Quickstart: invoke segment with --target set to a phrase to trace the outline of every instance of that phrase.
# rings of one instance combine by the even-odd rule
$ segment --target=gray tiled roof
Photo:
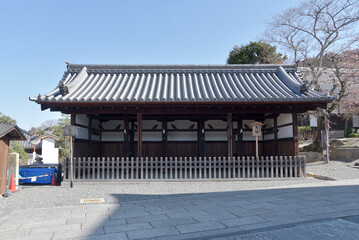
[[[302,93],[301,89],[303,83],[295,65],[166,65],[92,65],[68,64],[67,69],[58,87],[50,93],[29,99],[40,103],[113,102],[120,103],[162,102],[160,103],[181,102],[195,103],[204,102],[292,102],[331,101],[333,98],[310,89],[307,93]],[[60,89],[61,85],[68,90],[68,94]]]
[[[8,124],[0,123],[0,138],[4,137],[5,135],[9,134],[11,140],[20,140],[25,139],[25,137],[23,133],[19,127],[17,125],[13,124]]]

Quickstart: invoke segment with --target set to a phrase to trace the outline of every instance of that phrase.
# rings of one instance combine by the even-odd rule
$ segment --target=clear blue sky
[[[61,114],[48,111],[41,111],[40,105],[29,101],[28,97],[47,93],[55,88],[66,69],[65,60],[75,63],[110,64],[224,64],[229,52],[235,44],[240,45],[257,40],[266,28],[266,23],[272,15],[279,13],[290,7],[298,6],[301,0],[258,0],[254,1],[234,0],[167,0],[89,1],[72,0],[50,1],[21,0],[17,1],[2,1],[0,9],[0,112],[17,120],[18,125],[25,129],[39,126],[46,120],[59,118]]]

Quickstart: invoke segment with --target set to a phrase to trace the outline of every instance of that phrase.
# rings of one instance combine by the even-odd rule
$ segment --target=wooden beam
[[[138,156],[139,158],[142,157],[142,113],[137,113],[137,148],[138,152],[137,150]]]
[[[198,104],[191,107],[184,108],[183,106],[174,103],[168,104],[131,104],[127,105],[99,103],[98,104],[90,103],[85,103],[81,104],[75,103],[53,103],[50,107],[50,111],[60,111],[64,113],[89,114],[136,114],[140,112],[147,115],[160,114],[172,115],[187,114],[193,115],[198,114],[223,114],[235,112],[245,112],[248,114],[261,114],[270,112],[273,113],[286,113],[299,112],[297,113],[305,112],[309,110],[315,110],[317,107],[322,108],[326,107],[326,103],[319,102],[305,103],[296,102],[297,103],[282,103],[254,104],[246,105],[243,103],[229,104]]]
[[[233,147],[232,143],[233,139],[232,135],[233,133],[232,113],[228,113],[227,116],[227,156],[229,157],[233,157]]]
[[[163,157],[167,157],[167,137],[168,133],[167,126],[167,120],[168,119],[164,118],[162,120],[162,155]]]
[[[197,122],[199,118],[203,118],[207,120],[219,120],[226,121],[226,116],[222,114],[182,114],[172,115],[156,114],[152,114],[150,115],[145,115],[143,116],[143,120],[160,120],[165,116],[167,120],[167,122],[172,122],[176,120],[188,120],[196,123]],[[90,115],[92,119],[107,120],[124,120],[126,117],[127,119],[136,121],[136,115],[120,114],[102,114],[96,115],[88,114]],[[258,119],[260,118],[264,120],[264,114],[233,114],[232,112],[232,118],[240,118],[244,120],[249,120]]]
[[[277,113],[273,114],[275,113],[268,115],[265,116],[265,118],[276,118],[280,115]]]
[[[297,117],[297,113],[292,113],[293,130],[294,153],[295,156],[299,156],[299,148],[298,141],[299,143],[298,138],[298,130]]]
[[[89,127],[90,126],[86,126],[81,124],[75,123],[75,127],[76,126],[88,129]]]

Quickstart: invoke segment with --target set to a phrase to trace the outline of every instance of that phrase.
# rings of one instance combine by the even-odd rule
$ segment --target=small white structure
[[[42,140],[42,156],[43,160],[42,160],[44,164],[58,164],[59,153],[59,149],[55,147],[55,142],[59,140],[60,139],[56,136],[49,134],[41,136]]]
[[[55,143],[60,139],[56,136],[51,134],[46,134],[38,137],[41,139],[41,142],[35,146],[35,149],[36,155],[43,158],[42,161],[45,164],[58,164],[59,156],[59,149],[55,147]],[[35,136],[33,134],[24,130],[22,130],[22,131],[26,137],[26,141],[22,141],[23,146],[25,150],[28,154],[29,156],[28,163],[31,164],[34,162],[32,158],[33,158],[34,145],[32,144],[30,140],[32,136]]]

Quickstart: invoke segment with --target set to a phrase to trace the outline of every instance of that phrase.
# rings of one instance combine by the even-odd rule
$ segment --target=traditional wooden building
[[[77,126],[79,133],[74,142],[74,156],[78,158],[105,158],[104,164],[117,158],[128,158],[135,157],[154,158],[205,158],[232,157],[255,156],[255,139],[252,135],[250,126],[254,121],[262,123],[262,135],[259,140],[259,156],[298,156],[297,114],[318,108],[325,108],[332,98],[309,89],[306,82],[302,78],[295,65],[123,65],[91,65],[67,64],[67,70],[59,84],[52,92],[29,99],[41,105],[42,110],[48,109],[71,115],[72,124]],[[158,162],[159,167],[164,165]]]
[[[7,181],[7,177],[9,150],[10,140],[25,140],[25,137],[22,132],[21,129],[14,124],[8,124],[0,123],[0,195],[1,195],[6,191]]]

